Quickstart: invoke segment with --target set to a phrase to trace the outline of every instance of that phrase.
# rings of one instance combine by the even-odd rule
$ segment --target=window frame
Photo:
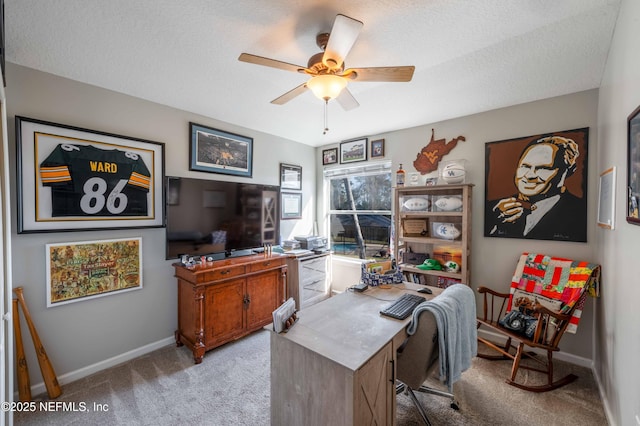
[[[390,221],[389,238],[388,244],[390,248],[393,229],[393,203],[392,180],[392,162],[388,160],[383,161],[369,162],[366,164],[353,165],[349,167],[345,167],[325,168],[323,172],[324,196],[325,201],[324,207],[326,222],[326,232],[328,243],[332,250],[334,249],[334,243],[331,232],[331,222],[332,216],[343,215],[365,215],[388,216]],[[371,209],[362,210],[344,209],[339,210],[331,208],[332,195],[331,192],[332,187],[331,182],[334,179],[338,179],[348,177],[380,175],[381,174],[389,174],[389,210]],[[367,257],[365,252],[364,259],[338,253],[334,251],[333,254],[342,259],[347,259],[360,262],[366,261],[371,257]]]

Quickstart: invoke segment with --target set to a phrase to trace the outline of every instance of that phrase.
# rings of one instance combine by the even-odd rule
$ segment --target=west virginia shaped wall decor
[[[448,154],[457,145],[458,141],[465,141],[466,139],[463,135],[452,139],[448,143],[445,138],[436,140],[434,136],[434,130],[433,128],[430,142],[417,154],[417,157],[413,164],[417,171],[424,175],[438,169],[438,165],[444,155]]]

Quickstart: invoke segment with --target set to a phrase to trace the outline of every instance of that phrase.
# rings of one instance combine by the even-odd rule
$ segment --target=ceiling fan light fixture
[[[345,78],[330,74],[318,75],[311,78],[306,85],[314,94],[317,98],[327,101],[331,99],[335,99],[347,85],[347,81]]]

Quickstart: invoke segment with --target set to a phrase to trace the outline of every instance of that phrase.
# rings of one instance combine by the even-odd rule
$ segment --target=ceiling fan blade
[[[246,53],[242,53],[238,58],[239,61],[270,67],[280,69],[287,71],[300,72],[305,72],[306,67],[288,63],[268,58]]]
[[[338,96],[336,100],[341,106],[345,111],[348,111],[355,108],[359,106],[359,104],[348,89],[345,87]]]
[[[351,49],[357,38],[363,26],[362,22],[338,13],[333,24],[323,57],[323,62],[329,69],[333,70],[341,68],[345,58]]]
[[[306,82],[289,91],[277,98],[271,101],[272,104],[282,105],[288,102],[294,98],[304,93],[307,89]]]
[[[366,81],[373,82],[406,82],[411,81],[415,68],[414,66],[397,66],[395,67],[379,67],[357,68],[351,68],[344,71],[342,75],[360,82]]]

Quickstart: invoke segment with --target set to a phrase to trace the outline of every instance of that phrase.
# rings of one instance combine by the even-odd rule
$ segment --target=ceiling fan
[[[407,82],[411,80],[414,72],[415,66],[372,67],[364,68],[345,68],[344,60],[355,42],[363,25],[362,22],[338,13],[335,19],[330,33],[321,33],[316,36],[316,43],[323,51],[311,56],[306,67],[243,52],[239,57],[239,61],[307,74],[312,78],[270,102],[281,106],[310,89],[317,97],[324,100],[326,105],[330,99],[335,99],[346,110],[350,110],[360,105],[346,87],[349,81],[370,82]]]

